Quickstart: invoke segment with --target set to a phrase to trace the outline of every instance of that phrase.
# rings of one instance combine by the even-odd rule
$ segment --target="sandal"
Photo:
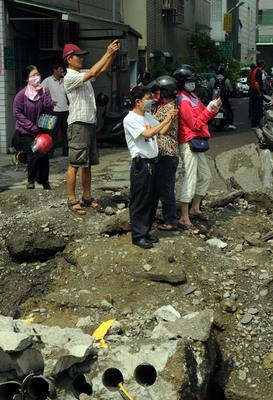
[[[68,209],[73,212],[79,215],[85,215],[86,213],[86,212],[82,207],[80,202],[76,200],[74,201],[69,201],[68,199],[67,203]]]
[[[173,225],[169,224],[161,224],[157,226],[157,229],[160,231],[173,231],[177,230],[177,227]]]
[[[104,213],[105,211],[105,209],[100,205],[97,202],[92,196],[91,198],[87,199],[82,198],[82,200],[81,204],[85,207],[90,207],[92,208],[99,213]]]
[[[185,224],[178,222],[177,226],[181,229],[187,231],[191,232],[193,235],[197,235],[200,234],[200,230],[195,226],[192,224]]]
[[[200,212],[202,213],[193,214],[189,213],[190,218],[195,219],[202,221],[208,222],[211,219],[209,215],[205,213]]]

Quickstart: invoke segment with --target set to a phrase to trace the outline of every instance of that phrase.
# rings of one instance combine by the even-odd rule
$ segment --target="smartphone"
[[[216,92],[216,97],[214,98],[218,99],[220,97],[221,93],[220,87],[217,87]]]

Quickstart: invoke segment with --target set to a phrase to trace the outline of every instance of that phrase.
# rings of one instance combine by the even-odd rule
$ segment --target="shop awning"
[[[7,2],[11,5],[18,5],[24,6],[33,10],[48,12],[50,17],[54,14],[63,20],[73,22],[92,25],[92,28],[96,29],[100,29],[117,30],[124,32],[130,32],[136,36],[140,38],[142,37],[140,33],[134,30],[128,25],[118,22],[94,16],[68,10],[59,8],[57,8],[26,0],[10,0]]]

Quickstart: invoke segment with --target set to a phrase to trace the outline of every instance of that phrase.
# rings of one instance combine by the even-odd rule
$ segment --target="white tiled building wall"
[[[5,74],[4,65],[4,50],[6,39],[6,23],[4,5],[4,1],[2,0],[0,2],[0,153],[5,153],[7,149],[7,121],[6,116],[7,82],[7,78]]]
[[[256,40],[257,18],[257,0],[248,0],[244,5],[239,8],[239,18],[243,26],[239,30],[239,42],[241,45],[241,61],[246,61],[256,62]]]

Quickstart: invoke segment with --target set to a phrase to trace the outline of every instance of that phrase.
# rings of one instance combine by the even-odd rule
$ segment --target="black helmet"
[[[161,97],[172,97],[176,95],[177,89],[176,81],[172,76],[166,75],[165,75],[158,77],[156,80],[156,82],[160,89],[161,93]]]
[[[187,81],[191,81],[196,80],[195,76],[192,70],[191,70],[187,68],[179,68],[173,73],[173,77],[180,83],[184,83]]]

